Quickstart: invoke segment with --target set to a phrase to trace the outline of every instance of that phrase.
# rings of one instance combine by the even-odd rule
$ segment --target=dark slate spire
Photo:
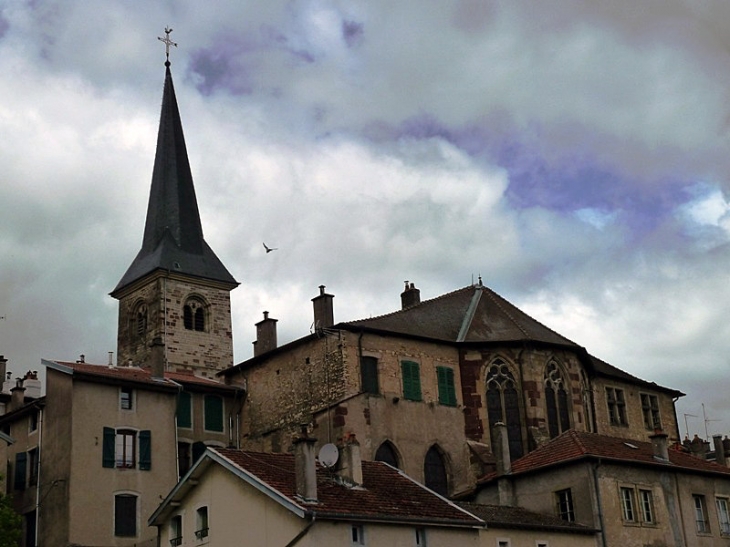
[[[161,269],[234,285],[238,284],[204,240],[197,202],[183,134],[183,130],[168,62],[166,62],[166,71],[156,153],[142,248],[112,294],[153,271]]]

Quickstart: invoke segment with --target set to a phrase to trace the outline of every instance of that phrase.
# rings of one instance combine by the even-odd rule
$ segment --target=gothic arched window
[[[522,423],[520,414],[519,399],[515,380],[508,366],[500,359],[495,359],[488,369],[486,381],[487,391],[487,409],[490,434],[493,426],[498,422],[504,423],[507,427],[510,457],[513,461],[523,455],[522,432]],[[492,439],[492,444],[496,440]]]
[[[593,395],[590,383],[584,370],[581,370],[580,374],[581,378],[581,389],[583,409],[585,420],[585,429],[589,432],[593,432]]]
[[[444,496],[448,496],[448,482],[446,468],[443,456],[437,446],[433,445],[427,452],[424,462],[424,481],[426,486],[432,490]]]
[[[130,318],[130,326],[131,334],[133,339],[139,339],[144,338],[147,332],[148,322],[148,315],[146,303],[140,301],[134,306],[132,314]]]
[[[393,445],[388,441],[386,441],[381,444],[376,452],[374,459],[376,461],[380,461],[388,463],[394,467],[399,468],[399,459],[396,451]]]
[[[552,361],[547,364],[544,377],[545,397],[547,414],[548,430],[550,437],[553,438],[570,428],[570,419],[568,405],[568,394],[566,386],[557,363]]]
[[[184,326],[186,330],[192,330],[202,332],[206,330],[205,304],[197,298],[191,297],[186,302],[183,311]]]

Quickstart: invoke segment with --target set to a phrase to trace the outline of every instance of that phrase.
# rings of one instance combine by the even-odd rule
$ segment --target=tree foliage
[[[22,531],[22,520],[20,515],[13,508],[10,496],[0,496],[0,547],[17,547],[20,543]]]

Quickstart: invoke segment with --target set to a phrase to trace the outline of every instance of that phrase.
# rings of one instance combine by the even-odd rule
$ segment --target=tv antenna
[[[685,424],[686,437],[689,438],[689,434],[688,427],[687,418],[690,417],[699,417],[696,415],[689,414],[687,413],[683,413]]]
[[[702,408],[706,435],[705,440],[709,441],[710,437],[708,431],[708,427],[707,427],[709,422],[713,422],[722,421],[718,419],[709,419],[707,416],[704,403],[702,403]]]

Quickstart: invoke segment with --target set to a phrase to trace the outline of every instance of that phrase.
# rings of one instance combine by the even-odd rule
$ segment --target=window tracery
[[[500,359],[495,359],[488,368],[486,380],[487,392],[487,409],[490,434],[493,426],[498,422],[504,423],[507,427],[510,457],[513,461],[523,455],[522,431],[522,422],[516,381],[508,365]]]
[[[568,404],[568,389],[561,373],[560,369],[555,361],[550,361],[545,370],[544,381],[548,428],[549,436],[553,438],[566,431],[570,428],[570,418]]]

